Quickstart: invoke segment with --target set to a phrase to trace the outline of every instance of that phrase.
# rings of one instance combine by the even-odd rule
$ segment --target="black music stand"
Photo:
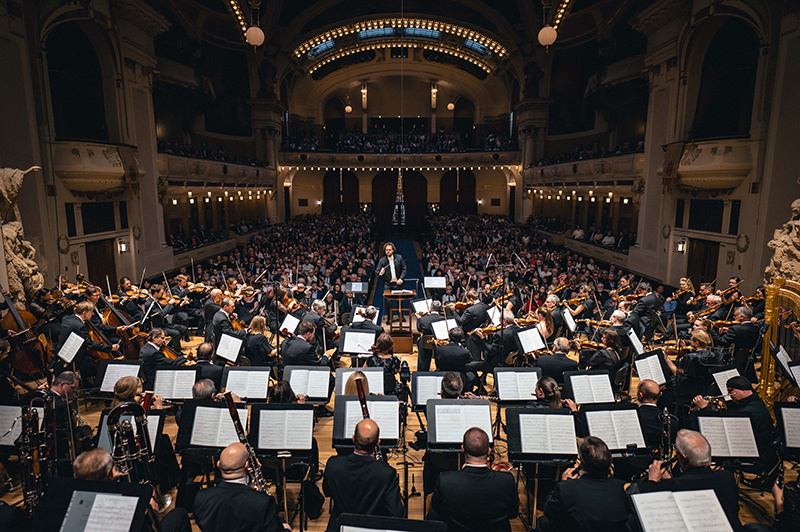
[[[538,501],[539,479],[539,465],[551,465],[559,467],[569,467],[573,466],[577,457],[577,442],[574,452],[535,453],[523,451],[523,446],[520,416],[532,415],[537,416],[569,416],[572,420],[572,436],[575,437],[575,420],[571,411],[567,409],[529,408],[508,408],[506,411],[509,460],[516,464],[518,468],[517,484],[524,476],[526,484],[525,488],[527,503],[527,522],[521,517],[527,529],[532,530],[535,522]],[[531,504],[531,495],[527,485],[528,480],[522,469],[524,465],[534,465],[534,483],[533,504]]]
[[[160,448],[159,441],[163,431],[166,415],[166,411],[162,410],[153,410],[151,409],[147,416],[148,424],[148,430],[150,433],[150,439],[153,447],[152,451],[157,453]],[[113,454],[113,443],[109,434],[107,420],[107,416],[111,409],[110,408],[102,410],[98,426],[98,432],[94,439],[95,447],[103,449]],[[131,420],[133,416],[129,414],[124,414],[120,417],[120,421],[127,419]]]
[[[291,384],[293,373],[297,371],[304,371],[323,372],[327,373],[328,381],[328,385],[326,395],[323,396],[319,395],[310,396],[293,387],[293,391],[297,394],[301,394],[306,395],[306,404],[321,405],[325,405],[330,402],[330,399],[333,388],[332,383],[332,379],[330,373],[330,368],[327,366],[286,366],[284,369],[284,379]]]
[[[611,396],[611,401],[594,401],[579,403],[582,404],[601,403],[608,402],[613,402],[613,389],[611,386],[611,381],[608,371],[604,370],[581,370],[577,371],[568,371],[564,372],[564,396],[575,400],[572,379],[574,377],[604,375],[607,380]]]
[[[411,378],[411,399],[413,411],[419,415],[420,412],[425,412],[427,400],[432,399],[440,399],[441,381],[443,377],[447,372],[443,371],[435,371],[421,372],[417,371],[412,373]],[[436,394],[428,397],[420,397],[419,393],[420,389],[419,383],[421,379],[436,379]],[[425,428],[420,419],[420,426]]]
[[[101,359],[98,364],[98,371],[95,380],[96,387],[91,390],[98,395],[90,395],[89,398],[106,399],[113,398],[113,388],[116,381],[104,383],[107,372],[110,376],[111,371],[117,371],[109,368],[116,366],[139,366],[135,373],[132,368],[125,374],[139,377],[141,374],[141,369],[142,361],[138,360],[114,359]]]
[[[454,453],[461,453],[461,447],[463,440],[463,433],[472,426],[480,426],[474,424],[467,426],[458,438],[444,439],[439,439],[437,433],[437,409],[443,407],[480,407],[484,409],[486,417],[483,421],[484,426],[482,428],[486,431],[490,438],[490,444],[493,437],[491,429],[491,407],[489,401],[479,399],[466,401],[455,399],[428,399],[426,407],[426,417],[428,421],[428,431],[427,450],[431,452]]]
[[[347,408],[358,408],[360,421],[361,417],[361,409],[358,396],[343,396],[337,397],[334,407],[334,420],[332,438],[332,447],[350,452],[355,448],[352,440],[353,432],[347,430]],[[397,397],[391,395],[387,396],[371,396],[366,397],[367,406],[371,416],[373,415],[373,408],[369,405],[377,403],[395,403],[397,408],[397,430],[396,434],[385,427],[381,427],[380,448],[387,451],[398,444],[400,431],[400,403]]]
[[[499,440],[503,441],[502,432],[504,425],[501,412],[503,407],[514,406],[521,406],[535,399],[535,386],[541,376],[541,368],[535,367],[526,367],[522,368],[510,367],[498,367],[494,369],[494,380],[497,390],[497,406],[495,419],[493,425],[494,437],[495,441]],[[513,376],[516,382],[517,390],[518,393],[509,395],[509,390],[502,385],[500,381],[505,379],[500,376],[507,377]],[[523,381],[528,384],[532,376],[533,386],[527,393],[531,395],[522,397],[527,392],[520,389],[523,385],[518,376],[519,374],[523,375]]]
[[[197,382],[200,378],[201,371],[201,367],[196,365],[184,367],[178,367],[166,364],[168,365],[160,365],[155,368],[154,387],[154,392],[161,372],[180,372],[184,374],[194,373],[193,384]],[[164,399],[181,401],[189,399],[192,399],[192,392],[191,387],[187,390],[184,390],[181,396],[176,396],[168,394],[161,395]]]
[[[223,370],[221,385],[226,391],[231,391],[247,402],[262,402],[267,399],[269,390],[269,382],[272,368],[267,366],[225,366]],[[263,373],[266,373],[266,389],[263,395],[259,395],[250,397],[246,394],[239,393],[236,389],[228,389],[229,380],[231,373],[249,373],[252,372],[258,372],[260,377],[264,377]]]
[[[631,445],[632,442],[626,442],[625,446],[612,446],[613,442],[610,438],[602,438],[607,444],[612,454],[612,459],[627,459],[635,456],[650,455],[652,450],[647,448],[644,439],[639,419],[636,413],[638,406],[632,403],[595,403],[582,405],[580,411],[576,413],[578,425],[581,429],[579,432],[580,437],[595,436],[601,437],[597,434],[592,434],[587,419],[587,413],[592,412],[601,412],[632,411],[634,415],[630,417],[635,419],[641,436],[642,446],[635,444]]]
[[[361,367],[359,368],[337,368],[335,376],[335,393],[337,398],[343,396],[345,387],[349,376],[356,371],[361,371],[366,375],[369,387],[370,394],[375,395],[382,395],[385,393],[384,386],[384,371],[382,367]]]
[[[380,517],[345,513],[339,516],[338,521],[340,528],[337,532],[341,530],[348,532],[352,530],[364,531],[385,532],[390,530],[400,532],[447,532],[447,527],[445,523],[439,521],[425,520],[414,520],[398,518]]]

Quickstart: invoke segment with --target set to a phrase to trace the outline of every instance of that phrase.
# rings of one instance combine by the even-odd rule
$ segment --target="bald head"
[[[478,427],[472,427],[465,432],[463,440],[462,449],[464,451],[466,462],[471,463],[484,463],[487,461],[490,448],[488,434]]]
[[[247,474],[246,468],[248,456],[245,446],[241,443],[236,442],[230,445],[221,452],[217,465],[221,472],[223,479],[239,479]]]
[[[637,391],[638,400],[642,403],[656,403],[660,396],[660,387],[655,381],[648,379],[644,379],[640,381]]]
[[[701,433],[690,430],[683,429],[677,432],[675,447],[679,456],[679,460],[683,469],[688,468],[703,467],[711,465],[712,460],[711,449],[709,442]]]
[[[355,432],[353,438],[355,450],[367,453],[372,453],[379,442],[379,428],[376,422],[371,419],[364,419],[356,425]]]

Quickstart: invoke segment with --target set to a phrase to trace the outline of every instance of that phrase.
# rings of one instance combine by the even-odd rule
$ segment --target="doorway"
[[[88,279],[91,283],[97,286],[104,286],[106,276],[114,282],[117,278],[115,259],[115,239],[108,239],[99,241],[91,242],[85,244],[86,257],[87,261]]]
[[[687,277],[692,280],[695,287],[699,288],[700,284],[713,281],[716,277],[719,253],[719,243],[705,240],[689,239]]]

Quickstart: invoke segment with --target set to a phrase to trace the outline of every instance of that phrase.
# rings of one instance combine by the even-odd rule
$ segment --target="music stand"
[[[329,402],[332,390],[331,382],[330,368],[326,366],[286,366],[284,369],[284,380],[289,382],[295,394],[301,394],[306,396],[306,404],[319,405],[324,405]],[[321,395],[323,391],[322,381],[323,379],[322,374],[324,374],[325,384],[324,395]]]
[[[399,518],[380,517],[345,513],[340,515],[338,519],[339,528],[336,532],[409,532],[447,532],[447,527],[445,523],[439,521],[425,520],[415,520]]]
[[[191,448],[195,454],[209,454],[216,455],[222,448],[239,441],[233,426],[226,402],[205,401],[187,401],[182,408],[181,420],[175,442],[175,450],[182,451]],[[204,425],[199,425],[195,428],[198,412],[218,417],[218,423],[206,423],[206,419],[202,420]],[[237,407],[242,422],[246,431],[248,415],[247,409],[240,403]],[[199,443],[200,438],[203,442]]]
[[[385,393],[384,386],[384,371],[382,367],[362,367],[360,368],[337,368],[335,376],[335,392],[337,397],[344,396],[344,389],[347,381],[352,373],[359,371],[363,372],[367,379],[370,394],[374,394],[381,395]]]
[[[538,499],[539,477],[539,465],[573,466],[578,453],[575,424],[575,419],[569,409],[532,408],[508,408],[506,411],[509,460],[518,466],[518,480],[525,476],[528,517],[525,529],[530,529],[536,514]],[[522,468],[526,463],[534,466],[534,484],[533,505],[530,499],[530,491],[527,487],[527,476],[523,475]]]
[[[169,400],[181,400],[192,399],[192,386],[199,380],[202,368],[198,366],[177,367],[172,365],[160,365],[155,368],[154,387],[154,394]]]
[[[373,353],[370,349],[375,343],[377,333],[370,330],[354,330],[348,326],[341,331],[341,340],[339,349],[342,355],[349,355],[351,359],[358,358],[370,358]]]
[[[711,446],[712,458],[716,463],[721,459],[722,463],[734,466],[744,463],[752,463],[759,458],[759,454],[753,429],[752,416],[746,412],[736,413],[724,411],[701,411],[692,413],[691,419],[692,427],[705,436]]]
[[[388,449],[397,446],[400,435],[400,402],[396,396],[366,396],[367,407],[370,414],[370,418],[378,424],[381,433],[380,442],[381,449]],[[334,411],[334,419],[332,439],[332,447],[336,449],[343,449],[352,450],[354,446],[352,438],[356,424],[363,419],[360,402],[357,396],[343,396],[335,400]]]
[[[737,364],[731,364],[733,365],[719,366],[709,368],[709,372],[714,380],[714,385],[719,393],[711,395],[722,395],[727,396],[728,392],[726,384],[729,379],[733,377],[742,375],[740,368]],[[723,398],[727,401],[732,400],[728,397]]]
[[[448,372],[442,371],[429,371],[427,372],[413,372],[411,375],[411,396],[412,408],[414,412],[425,412],[428,399],[440,399],[441,383],[443,376]]]
[[[0,405],[0,450],[7,452],[12,455],[18,455],[21,451],[14,443],[21,434],[22,428],[22,420],[18,418],[22,415],[22,408],[18,405]],[[40,424],[43,418],[44,408],[40,407],[35,407],[37,411]]]
[[[102,398],[113,398],[114,386],[119,379],[126,376],[140,376],[142,361],[138,360],[133,360],[101,359],[98,364],[98,371],[94,384],[101,383],[94,389],[99,394],[95,397]]]
[[[489,400],[474,400],[466,401],[454,399],[429,399],[426,406],[426,417],[428,421],[428,429],[427,449],[431,452],[451,452],[460,453],[463,440],[463,435],[470,427],[479,427],[487,433],[491,442],[493,438],[492,429],[491,409]],[[460,424],[460,429],[445,432],[442,418],[447,416],[447,426],[450,426],[450,422]],[[436,427],[443,427],[441,434]]]
[[[221,385],[226,391],[231,391],[246,401],[263,401],[267,399],[269,388],[269,382],[272,368],[264,366],[245,366],[233,367],[225,366],[223,370]]]
[[[666,376],[671,374],[671,371],[664,360],[663,352],[660,348],[655,350],[646,352],[635,356],[634,363],[640,380],[649,379],[654,381],[659,385],[664,385],[667,381]]]
[[[797,380],[790,366],[792,361],[782,345],[775,347],[771,342],[770,347],[773,357],[779,362],[778,366],[781,372],[791,385],[792,386],[797,387]]]
[[[609,375],[606,370],[583,370],[581,371],[568,371],[564,372],[564,395],[572,399],[578,404],[605,403],[614,403],[614,397]],[[575,398],[576,384],[578,389],[578,399]],[[583,391],[590,392],[585,397]],[[587,382],[591,390],[586,389]]]
[[[165,410],[153,410],[151,409],[147,416],[147,426],[153,452],[158,452],[160,446],[159,442],[164,426],[166,415]],[[113,444],[108,429],[107,416],[111,409],[110,408],[102,410],[98,426],[98,432],[96,436],[96,444],[97,448],[104,449],[113,455]],[[120,418],[120,422],[126,420],[130,421],[136,432],[136,425],[133,421],[133,415],[129,414],[123,414]]]
[[[503,406],[520,405],[531,401],[535,399],[535,392],[536,384],[541,376],[541,368],[537,367],[526,367],[522,368],[512,367],[498,367],[494,369],[494,377],[498,392],[497,402]]]
[[[585,432],[581,437],[592,436],[598,437],[606,443],[614,458],[628,458],[635,455],[642,455],[651,454],[646,445],[637,412],[637,406],[632,403],[607,403],[603,404],[584,404],[578,414]],[[607,425],[610,430],[606,434],[605,430]]]
[[[383,292],[384,302],[384,308],[388,309],[387,317],[388,315],[389,330],[390,334],[395,333],[394,318],[396,312],[399,319],[399,323],[397,327],[397,332],[405,332],[411,335],[411,308],[403,306],[405,301],[409,301],[417,296],[416,291],[412,290],[386,290]],[[404,313],[408,313],[408,324],[404,323]],[[396,301],[396,306],[392,303]]]

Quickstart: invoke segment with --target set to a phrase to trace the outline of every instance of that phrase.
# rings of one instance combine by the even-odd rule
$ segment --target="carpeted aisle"
[[[386,242],[391,242],[395,245],[396,251],[406,262],[407,272],[406,277],[407,281],[403,284],[403,288],[413,290],[418,286],[417,297],[422,298],[422,289],[423,275],[420,263],[417,257],[413,239],[407,236],[403,235],[388,238]],[[383,306],[383,283],[379,279],[374,294],[372,304],[380,309],[381,320],[383,320],[385,315],[385,310]],[[414,279],[419,279],[418,285]]]

